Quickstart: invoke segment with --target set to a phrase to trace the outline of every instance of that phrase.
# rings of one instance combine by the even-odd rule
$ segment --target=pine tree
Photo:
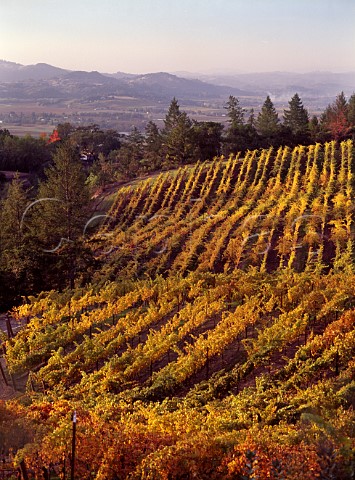
[[[272,140],[280,131],[279,118],[272,101],[268,95],[263,105],[261,110],[258,115],[256,123],[256,128],[259,134],[263,137],[268,140]]]
[[[193,134],[192,123],[186,112],[181,112],[178,102],[174,97],[171,103],[167,114],[164,121],[164,128],[162,133],[163,143],[163,150],[166,161],[169,166],[183,164],[191,161],[194,156]]]
[[[227,129],[224,141],[223,153],[227,156],[232,153],[236,153],[240,151],[244,152],[245,150],[254,148],[257,142],[257,133],[254,126],[254,112],[252,111],[247,123],[244,122],[244,115],[245,111],[241,106],[238,98],[231,95],[225,107],[227,109],[229,120],[229,128]]]
[[[353,93],[349,99],[348,101],[347,118],[349,125],[353,132],[355,129],[355,93]]]
[[[238,98],[232,95],[230,95],[226,105],[224,108],[227,109],[227,114],[229,118],[230,129],[235,129],[243,125],[244,123],[244,114],[245,110],[241,107],[240,102]]]
[[[177,125],[179,119],[181,115],[180,107],[176,98],[174,97],[171,102],[167,113],[164,122],[164,131],[165,135],[170,133]]]
[[[22,229],[22,218],[28,203],[26,193],[20,180],[17,174],[9,186],[6,197],[1,206],[0,214],[1,226],[0,235],[1,255],[0,257],[3,269],[8,269],[12,271],[15,277],[19,277],[26,267],[22,261],[18,261],[21,256],[21,247],[23,243],[24,233]]]
[[[144,155],[145,160],[149,169],[157,169],[161,167],[162,161],[162,137],[156,124],[151,120],[146,126],[145,132]]]
[[[66,143],[59,148],[54,156],[54,163],[45,171],[46,177],[46,181],[40,184],[39,193],[40,207],[42,212],[43,224],[42,232],[50,243],[59,236],[69,241],[74,240],[80,236],[87,217],[87,209],[89,201],[89,191],[85,184],[86,177],[76,149],[71,143]],[[50,201],[42,201],[47,198],[55,199]]]
[[[305,143],[309,138],[309,116],[307,111],[304,107],[300,98],[298,94],[296,93],[289,102],[289,109],[284,111],[284,126],[289,128],[297,144],[298,143]]]
[[[0,212],[0,270],[6,278],[5,289],[2,295],[8,302],[18,296],[29,293],[33,287],[35,281],[34,276],[34,272],[37,255],[37,248],[29,230],[25,227],[24,218],[28,202],[27,193],[18,175],[16,175],[8,188],[6,196],[1,205]]]
[[[249,125],[253,128],[255,128],[255,122],[256,124],[254,108],[251,108],[249,112],[249,117],[247,123]]]
[[[60,146],[54,156],[54,162],[45,172],[47,179],[40,185],[37,203],[32,214],[33,224],[37,227],[39,241],[43,252],[53,260],[53,256],[57,257],[56,269],[65,272],[70,288],[74,286],[76,262],[79,261],[78,245],[83,234],[86,223],[90,217],[89,210],[89,187],[85,184],[86,177],[79,159],[79,155],[75,146],[68,142]]]

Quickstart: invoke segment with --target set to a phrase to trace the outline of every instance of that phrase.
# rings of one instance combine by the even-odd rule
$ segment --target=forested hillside
[[[354,321],[355,317],[354,228],[354,184],[355,162],[353,142],[349,140],[304,146],[259,149],[178,168],[118,189],[110,210],[97,216],[96,230],[86,223],[85,248],[89,250],[95,266],[88,282],[29,296],[10,315],[22,325],[16,335],[3,336],[4,359],[3,380],[14,385],[25,379],[28,385],[19,397],[1,405],[0,435],[5,449],[13,448],[22,471],[69,476],[69,465],[73,459],[71,415],[76,412],[75,478],[88,479],[195,479],[350,479],[354,477]]]

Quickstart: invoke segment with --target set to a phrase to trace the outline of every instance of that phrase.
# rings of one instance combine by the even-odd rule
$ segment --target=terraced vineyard
[[[115,479],[119,478],[294,479],[332,478],[349,480],[354,474],[354,352],[355,348],[354,197],[355,160],[352,142],[258,151],[180,169],[120,190],[99,231],[88,238],[100,266],[89,286],[71,291],[43,293],[12,312],[14,317],[26,324],[15,337],[6,341],[6,366],[14,376],[29,373],[25,396],[7,407],[15,425],[22,425],[25,447],[16,454],[35,470],[52,465],[52,470],[63,471],[70,458],[71,427],[70,414],[76,409],[78,421],[76,466],[78,478]]]
[[[335,142],[307,147],[298,147],[291,151],[287,146],[274,153],[273,149],[248,152],[244,158],[215,159],[212,163],[181,169],[173,174],[163,173],[154,181],[146,180],[137,188],[127,188],[118,192],[117,199],[106,217],[106,226],[96,240],[104,240],[104,245],[96,253],[105,256],[114,274],[129,273],[129,278],[140,277],[144,272],[150,275],[175,273],[185,275],[190,271],[221,273],[231,273],[236,269],[246,269],[251,266],[270,272],[282,267],[300,271],[335,266],[341,263],[351,263],[354,232],[352,224],[353,204],[353,144],[349,140],[338,147]]]

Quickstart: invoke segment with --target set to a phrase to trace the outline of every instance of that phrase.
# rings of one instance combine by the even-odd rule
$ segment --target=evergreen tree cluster
[[[243,152],[253,149],[287,145],[291,147],[301,144],[328,141],[332,139],[341,140],[354,137],[355,129],[355,94],[347,101],[343,93],[339,94],[333,104],[329,105],[319,120],[315,116],[311,119],[299,96],[296,92],[289,102],[288,108],[284,110],[281,120],[269,95],[268,95],[257,116],[252,108],[248,113],[242,106],[239,99],[231,95],[225,105],[228,119],[227,127],[217,122],[198,122],[189,118],[186,112],[181,111],[177,99],[173,98],[164,121],[164,127],[160,130],[152,120],[147,124],[145,135],[140,134],[135,127],[129,136],[122,143],[121,148],[110,155],[111,162],[115,163],[122,174],[126,171],[132,176],[144,170],[167,168],[212,158],[222,153],[227,157],[230,153]]]
[[[4,199],[0,201],[0,295],[0,312],[22,297],[36,292],[53,288],[62,290],[68,287],[73,288],[75,280],[82,275],[89,275],[89,266],[93,260],[83,242],[85,227],[92,214],[90,210],[90,190],[86,181],[87,175],[80,160],[76,146],[70,141],[66,141],[57,147],[51,164],[44,170],[44,179],[40,181],[37,189],[27,187],[17,174],[7,189]]]

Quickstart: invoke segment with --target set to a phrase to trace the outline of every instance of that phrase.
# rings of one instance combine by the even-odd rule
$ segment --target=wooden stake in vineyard
[[[72,430],[72,444],[71,463],[71,480],[75,480],[75,459],[76,439],[76,428],[77,418],[76,411],[73,412],[72,423],[73,423]]]

